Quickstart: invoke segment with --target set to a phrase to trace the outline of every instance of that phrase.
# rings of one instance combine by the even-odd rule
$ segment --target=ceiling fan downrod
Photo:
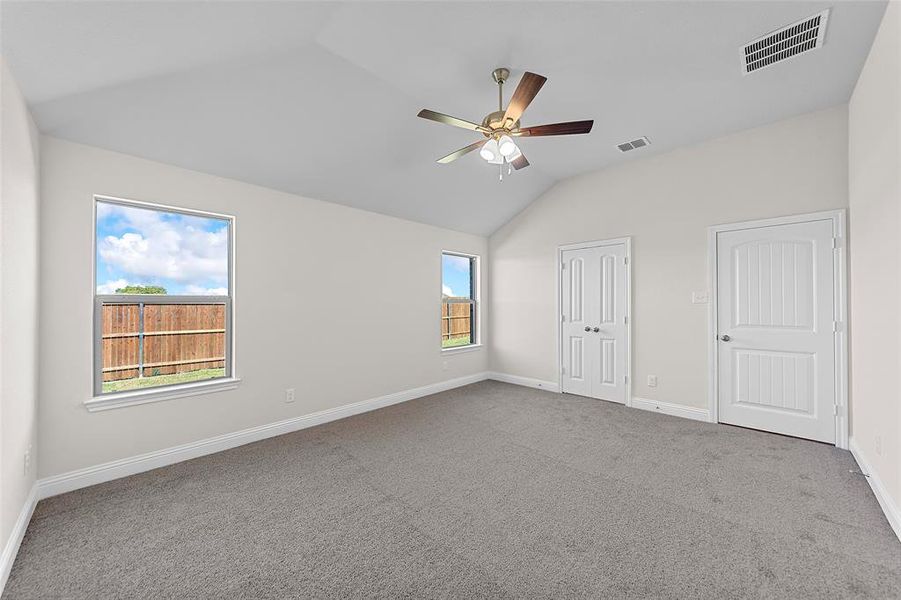
[[[498,85],[498,111],[503,111],[503,86],[509,75],[509,69],[505,68],[497,68],[492,73],[493,78]]]

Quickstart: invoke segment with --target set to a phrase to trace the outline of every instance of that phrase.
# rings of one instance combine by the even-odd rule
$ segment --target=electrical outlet
[[[655,375],[648,375],[647,378],[647,386],[650,387],[657,387],[657,376]]]
[[[295,400],[295,390],[294,388],[290,388],[285,390],[285,402],[288,403],[293,403]]]
[[[875,450],[877,455],[882,456],[882,439],[880,435],[876,435],[874,439]]]
[[[27,476],[30,470],[31,456],[31,445],[29,445],[24,454],[24,475]]]
[[[692,292],[692,304],[704,304],[708,303],[709,299],[709,295],[707,291],[700,291]]]

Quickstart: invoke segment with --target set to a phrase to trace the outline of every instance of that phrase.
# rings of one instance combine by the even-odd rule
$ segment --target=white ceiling
[[[885,2],[703,2],[507,3],[107,2],[2,2],[2,49],[29,102],[40,130],[51,135],[290,192],[476,234],[490,234],[562,178],[848,101],[884,10]],[[498,183],[496,170],[473,154],[447,166],[433,160],[480,138],[476,134],[416,118],[422,107],[477,121],[496,108],[496,88],[489,75],[495,66],[510,66],[514,85],[525,69],[547,76],[549,80],[523,118],[524,125],[594,118],[596,126],[589,136],[523,139],[521,147],[533,165]],[[741,74],[740,48],[746,42],[832,5],[824,47],[748,76]],[[621,155],[615,144],[647,135],[653,146]]]

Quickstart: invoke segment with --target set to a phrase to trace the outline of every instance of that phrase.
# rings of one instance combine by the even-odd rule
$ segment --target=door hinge
[[[561,262],[561,270],[565,270],[566,264],[565,266],[565,262]]]
[[[565,315],[561,314],[561,322],[565,322]]]
[[[841,241],[842,238],[838,237],[833,237],[832,240],[832,249],[842,248]]]
[[[843,413],[841,413],[841,408],[843,408],[839,405],[834,405],[834,416],[839,416]]]
[[[565,374],[566,370],[565,372],[565,367],[563,366],[561,366],[561,374]]]
[[[629,318],[626,314],[626,316],[624,316],[624,324],[628,324],[629,322]]]
[[[628,384],[629,380],[629,377],[628,376],[624,376],[624,383]]]
[[[836,320],[834,320],[832,324],[832,329],[833,333],[841,331],[841,322]]]
[[[624,265],[628,265],[629,263],[629,259],[628,257],[624,257]]]

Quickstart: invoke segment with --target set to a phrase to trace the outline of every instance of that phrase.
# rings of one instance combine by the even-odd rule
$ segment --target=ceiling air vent
[[[816,49],[822,45],[829,13],[829,9],[768,34],[744,46],[743,53],[743,68],[745,74],[752,72],[806,52]]]
[[[618,149],[622,152],[626,152],[632,150],[646,146],[650,144],[650,140],[646,137],[642,137],[637,139],[617,145]]]

